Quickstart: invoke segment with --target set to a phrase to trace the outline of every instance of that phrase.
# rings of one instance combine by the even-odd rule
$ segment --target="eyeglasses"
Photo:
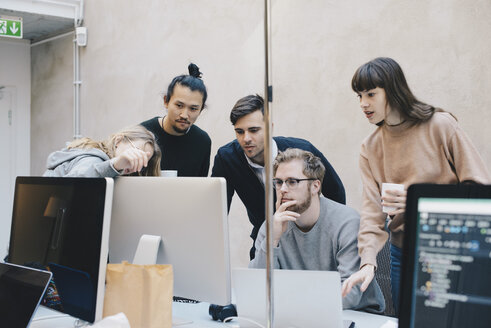
[[[290,189],[294,189],[297,187],[298,187],[299,182],[303,181],[314,180],[318,180],[314,178],[297,179],[295,178],[289,178],[284,181],[280,179],[275,179],[277,178],[273,179],[273,185],[275,189],[280,190],[282,187],[283,183],[286,183],[286,186]]]
[[[147,169],[148,165],[147,167],[143,167],[139,172],[135,172],[129,175],[134,176],[146,176]],[[129,142],[132,147],[136,149],[141,150],[141,149],[136,146],[131,140],[129,137],[125,136],[125,139]]]
[[[129,142],[132,147],[136,149],[141,150],[140,148],[136,147],[136,146],[131,140],[128,136],[125,136],[126,140]]]

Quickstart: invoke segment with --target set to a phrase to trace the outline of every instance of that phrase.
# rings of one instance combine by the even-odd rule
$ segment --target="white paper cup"
[[[382,193],[381,191],[382,197],[386,196],[386,191],[389,190],[394,190],[403,191],[404,189],[404,185],[402,184],[387,183],[383,183],[382,186]],[[396,208],[395,207],[387,206],[383,206],[383,209],[382,209],[384,213],[388,213],[396,210]]]
[[[162,170],[161,172],[161,176],[164,177],[177,177],[178,171],[176,170]]]

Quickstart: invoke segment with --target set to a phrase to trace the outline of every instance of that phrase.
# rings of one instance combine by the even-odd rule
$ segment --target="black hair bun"
[[[193,63],[192,63],[188,65],[189,76],[190,75],[196,78],[201,78],[202,74],[199,70],[199,67]]]

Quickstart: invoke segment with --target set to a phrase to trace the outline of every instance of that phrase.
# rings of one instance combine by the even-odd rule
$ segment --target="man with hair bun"
[[[207,97],[207,91],[202,79],[198,66],[191,63],[188,67],[189,75],[181,75],[174,78],[171,82],[164,97],[164,105],[167,110],[167,115],[163,117],[155,117],[141,123],[145,128],[154,133],[162,153],[161,170],[177,170],[178,176],[208,176],[211,147],[211,140],[207,133],[194,124],[204,107]]]

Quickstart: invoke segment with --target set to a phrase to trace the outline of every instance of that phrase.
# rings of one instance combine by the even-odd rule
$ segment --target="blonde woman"
[[[48,156],[47,163],[47,170],[43,176],[58,177],[113,177],[123,175],[160,176],[160,169],[161,153],[160,149],[156,143],[154,135],[142,126],[138,125],[126,128],[112,135],[108,139],[101,141],[96,141],[89,138],[78,139],[72,142],[65,148],[59,151],[55,151]]]

